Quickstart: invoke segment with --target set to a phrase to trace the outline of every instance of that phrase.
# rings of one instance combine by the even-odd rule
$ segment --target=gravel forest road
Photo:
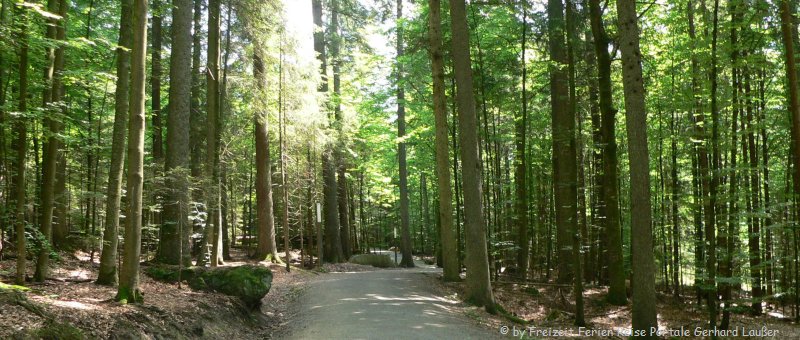
[[[439,271],[435,268],[417,262],[418,268],[385,270],[351,273],[329,273],[310,283],[303,296],[299,298],[297,312],[283,330],[275,335],[280,339],[487,339],[500,338],[499,332],[484,328],[453,308],[460,303],[435,292],[429,274]]]

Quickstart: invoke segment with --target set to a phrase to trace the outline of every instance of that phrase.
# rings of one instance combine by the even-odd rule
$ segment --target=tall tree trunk
[[[58,136],[63,128],[63,124],[53,111],[43,120],[47,130],[47,141],[43,158],[43,173],[41,191],[41,201],[40,230],[43,237],[38,254],[34,276],[34,281],[43,283],[49,271],[49,259],[52,248],[52,237],[53,215],[55,199],[55,183],[59,152],[61,146]],[[62,114],[66,114],[66,105],[60,103],[64,96],[63,74],[65,62],[65,45],[61,44],[55,51],[50,102],[45,102],[46,110],[51,103],[57,105]],[[48,9],[52,12],[57,13],[61,17],[56,23],[56,40],[64,42],[66,38],[67,0],[58,0],[57,9],[52,7]]]
[[[731,55],[733,85],[732,92],[732,111],[733,115],[731,125],[731,134],[730,169],[732,169],[729,180],[729,195],[731,198],[729,203],[728,226],[724,233],[720,233],[720,238],[725,245],[725,250],[722,255],[723,260],[720,264],[720,272],[723,277],[732,278],[732,269],[733,247],[734,239],[739,240],[736,232],[739,223],[737,205],[738,197],[736,191],[738,186],[736,165],[737,161],[738,118],[741,108],[738,96],[741,89],[738,66],[737,64],[738,52],[735,47]],[[732,288],[730,283],[722,282],[720,286],[725,307],[723,310],[722,317],[720,324],[720,329],[728,329],[730,324],[730,301],[732,297]],[[731,3],[731,17],[732,21],[731,34],[731,42],[733,46],[736,46],[738,40],[737,29],[737,23],[738,17],[736,4]]]
[[[769,153],[768,142],[766,134],[766,124],[765,120],[766,102],[765,73],[763,69],[759,69],[759,103],[758,110],[759,114],[758,118],[761,126],[760,133],[762,157],[764,202],[764,206],[766,214],[764,222],[764,226],[766,230],[765,238],[766,238],[765,262],[767,263],[765,278],[767,286],[767,296],[772,296],[774,292],[773,288],[774,284],[774,272],[775,264],[773,260],[773,244],[772,229],[773,225],[772,214],[773,214],[770,197],[769,174]]]
[[[435,150],[438,202],[438,214],[444,281],[460,281],[456,233],[454,229],[452,205],[451,176],[449,166],[449,154],[448,129],[446,100],[444,78],[444,66],[442,40],[441,15],[441,0],[429,0],[430,11],[429,16],[429,32],[431,63],[433,79],[433,100],[435,120]]]
[[[220,187],[218,181],[218,165],[219,161],[218,146],[218,140],[219,136],[217,132],[220,107],[219,99],[220,71],[220,0],[209,0],[208,13],[209,25],[207,52],[207,105],[205,177],[208,182],[208,187],[205,193],[209,219],[206,224],[206,229],[207,242],[211,244],[212,251],[210,261],[212,267],[222,263],[222,230],[220,208]]]
[[[572,231],[576,225],[577,211],[576,203],[577,193],[576,189],[577,171],[575,143],[575,117],[569,109],[569,96],[567,67],[568,61],[565,39],[566,33],[564,15],[564,5],[562,0],[548,0],[547,10],[548,16],[549,51],[552,64],[550,71],[550,91],[552,126],[552,140],[553,146],[552,155],[557,234],[556,240],[558,252],[558,283],[568,283],[572,281],[573,274],[572,261]]]
[[[267,113],[261,109],[254,118],[256,146],[256,188],[257,210],[258,236],[256,259],[276,262],[280,261],[277,254],[277,248],[275,240],[275,232],[271,173],[270,162],[269,132],[268,127]],[[263,91],[265,84],[264,66],[259,53],[254,56],[254,74],[259,90]]]
[[[191,201],[189,189],[190,177],[190,157],[191,153],[190,142],[190,126],[185,122],[190,121],[192,75],[190,64],[185,62],[191,58],[191,37],[192,14],[191,0],[173,0],[171,36],[172,40],[170,63],[169,112],[167,119],[167,144],[165,168],[166,172],[166,193],[161,231],[161,244],[157,258],[161,263],[191,265],[191,254],[189,246],[189,237],[192,232],[191,224],[188,219]]]
[[[639,46],[639,29],[637,21],[636,2],[632,0],[618,0],[617,5],[620,49],[622,53],[622,64],[626,114],[626,126],[629,145],[631,202],[632,306],[632,330],[637,331],[644,331],[651,335],[647,338],[656,338],[650,329],[657,329],[655,285],[654,279],[655,269],[653,250],[653,235],[651,218],[649,160],[647,134],[647,116],[645,102],[645,93],[641,62],[641,52]]]
[[[583,286],[583,272],[581,260],[581,248],[582,244],[581,229],[575,219],[582,214],[578,214],[577,190],[580,176],[578,174],[577,153],[577,144],[574,138],[576,134],[575,125],[580,119],[576,120],[577,110],[575,61],[575,46],[578,41],[577,32],[575,26],[576,14],[573,0],[566,0],[566,11],[565,15],[566,21],[567,43],[569,95],[570,99],[567,111],[572,120],[572,131],[570,135],[573,139],[570,144],[572,156],[568,159],[566,165],[576,169],[570,173],[569,199],[572,209],[570,215],[572,219],[571,226],[572,241],[571,243],[573,271],[573,294],[575,298],[575,326],[585,326],[584,311]],[[583,205],[579,205],[582,210]]]
[[[21,285],[25,283],[26,275],[26,240],[25,233],[26,189],[25,185],[26,161],[28,143],[27,138],[27,122],[22,115],[15,119],[14,124],[15,137],[12,144],[16,154],[13,160],[13,170],[11,196],[14,201],[14,222],[16,237],[16,245],[17,251],[15,283]],[[18,85],[19,90],[18,103],[18,110],[23,114],[27,113],[28,85],[28,53],[29,49],[28,40],[28,18],[25,9],[20,6],[15,6],[17,29],[15,35],[15,40],[18,44],[18,74],[19,78]]]
[[[229,224],[228,215],[229,208],[236,205],[230,205],[228,191],[233,186],[228,183],[228,167],[222,164],[219,170],[220,171],[218,183],[220,192],[220,220],[222,233],[221,237],[222,245],[222,260],[231,260],[230,252],[230,248],[232,244],[229,234],[229,226],[230,224],[232,233],[235,233],[235,209],[229,209],[232,213],[231,219]],[[219,141],[225,128],[226,114],[230,114],[230,104],[228,98],[228,85],[229,61],[231,46],[231,18],[233,10],[231,4],[231,0],[226,1],[226,17],[225,50],[223,58],[222,71],[222,87],[220,91],[220,116],[218,120],[217,138]]]
[[[602,197],[600,212],[605,216],[603,232],[608,239],[606,254],[602,255],[608,265],[608,274],[610,285],[606,299],[610,303],[616,305],[625,305],[627,301],[622,245],[622,234],[620,226],[620,215],[619,200],[617,188],[617,149],[615,127],[617,110],[613,106],[613,88],[611,78],[611,59],[608,49],[609,39],[606,33],[602,19],[602,12],[599,0],[590,0],[589,7],[595,54],[597,58],[598,71],[599,105],[601,116],[601,124],[599,136],[602,147],[602,174],[597,184]]]
[[[719,168],[720,164],[719,147],[719,119],[717,89],[718,79],[717,60],[718,22],[719,0],[714,0],[713,19],[713,27],[711,53],[711,68],[709,74],[711,81],[711,100],[712,132],[711,142],[712,146],[712,159],[710,175],[710,179],[709,202],[706,208],[706,213],[716,215],[717,205],[717,189],[719,181],[719,177],[714,170]],[[705,231],[706,255],[706,266],[705,285],[707,292],[709,319],[709,328],[716,327],[717,314],[716,273],[717,263],[716,246],[716,217],[708,219]]]
[[[528,203],[527,180],[526,141],[527,113],[527,66],[526,61],[528,13],[527,2],[521,4],[523,10],[521,48],[522,72],[522,90],[521,94],[522,108],[515,120],[515,155],[514,161],[515,171],[514,175],[515,187],[515,218],[518,242],[519,247],[516,258],[518,274],[520,278],[527,279],[528,262],[530,249],[530,242],[528,234]]]
[[[201,48],[202,24],[201,24],[203,0],[192,0],[193,4],[193,16],[192,23],[193,27],[192,46],[191,82],[190,123],[191,176],[195,178],[200,178],[202,174],[201,166],[202,160],[202,151],[204,136],[203,130],[204,124],[202,113],[201,97],[202,93],[202,74],[200,70],[201,62]]]
[[[2,191],[0,191],[0,198],[6,206],[11,206],[8,191],[11,187],[9,180],[9,171],[7,161],[7,156],[8,152],[6,144],[6,134],[0,134],[0,185],[4,185]],[[10,79],[6,74],[7,68],[5,55],[0,55],[0,125],[6,126],[7,117],[6,108],[6,101]],[[11,5],[9,0],[0,0],[0,26],[5,27],[9,26],[9,22],[10,18],[9,14]],[[4,238],[5,234],[4,229],[0,234],[0,238]],[[4,241],[0,240],[0,252],[2,249]]]
[[[164,160],[163,142],[161,100],[161,84],[162,64],[161,60],[162,38],[162,19],[161,15],[162,11],[162,5],[160,0],[153,0],[152,5],[153,9],[151,35],[152,43],[151,60],[151,100],[152,114],[153,136],[152,144],[154,161],[160,164]],[[173,11],[177,8],[180,10],[186,10],[174,3]],[[188,57],[187,55],[186,59],[180,59],[184,64]],[[174,22],[172,28],[174,31]],[[181,4],[184,6],[188,4]]]
[[[602,261],[600,257],[600,237],[604,234],[601,229],[602,193],[601,188],[599,184],[602,178],[602,153],[601,122],[599,102],[599,83],[595,81],[588,81],[589,106],[592,135],[592,151],[590,184],[591,190],[590,198],[591,203],[590,210],[591,218],[589,232],[589,243],[588,260],[585,265],[586,281],[599,283],[601,269],[599,265]],[[587,66],[587,71],[592,79],[597,79],[597,59],[594,40],[590,24],[585,37],[586,46],[584,50],[584,61]],[[587,10],[591,24],[591,1]]]
[[[798,71],[794,44],[796,43],[796,27],[793,21],[792,13],[794,9],[789,0],[782,0],[780,4],[781,26],[784,48],[785,62],[788,92],[787,97],[789,111],[792,123],[791,130],[792,142],[791,149],[792,155],[791,159],[792,165],[792,169],[794,208],[797,210],[798,195],[800,195],[800,87],[798,84]],[[800,284],[798,281],[798,265],[795,261],[795,306],[800,300],[797,289]],[[794,241],[795,260],[798,258],[797,252],[798,250],[797,231],[793,231]],[[797,313],[797,318],[800,319],[800,313]]]
[[[331,38],[330,36],[331,52],[331,57],[333,76],[333,98],[334,120],[333,124],[339,139],[344,138],[343,129],[343,123],[341,100],[341,62],[340,49],[342,41],[339,26],[339,19],[340,7],[338,0],[334,0],[330,2],[332,6],[330,24]],[[350,257],[352,249],[350,241],[350,228],[349,211],[347,197],[347,185],[346,176],[347,166],[344,157],[345,153],[342,144],[337,144],[334,148],[333,154],[336,161],[337,189],[337,203],[339,226],[339,233],[342,251],[343,260],[347,260]],[[340,143],[345,142],[341,140]]]
[[[759,201],[760,193],[760,182],[758,174],[758,156],[756,151],[755,132],[753,113],[754,109],[753,105],[749,72],[745,69],[743,77],[746,107],[747,142],[750,172],[748,177],[750,181],[752,208],[750,211],[756,212],[760,211]],[[761,299],[763,298],[761,251],[760,229],[761,221],[758,216],[752,216],[752,223],[749,223],[752,229],[748,236],[749,259],[751,278],[752,296],[754,300],[751,305],[752,311],[754,315],[762,315]]]
[[[702,94],[700,88],[700,74],[698,57],[699,51],[694,22],[694,5],[690,1],[687,5],[689,32],[692,45],[691,67],[692,71],[692,92],[695,99],[692,109],[692,121],[694,125],[694,137],[697,141],[696,146],[697,168],[697,176],[700,180],[698,191],[701,197],[704,226],[697,222],[695,261],[695,282],[699,301],[703,296],[707,296],[708,289],[702,289],[701,278],[710,274],[704,271],[708,269],[703,267],[704,260],[708,263],[716,262],[716,259],[711,260],[706,257],[715,257],[714,250],[706,241],[702,235],[710,230],[712,235],[716,221],[714,197],[712,188],[713,184],[708,155],[708,140],[705,127],[705,115],[702,109]]]
[[[127,190],[128,206],[126,218],[124,253],[119,287],[115,300],[125,303],[135,303],[143,301],[143,297],[139,289],[139,266],[141,247],[142,208],[143,168],[145,125],[145,69],[147,38],[147,0],[134,0],[132,21],[133,39],[131,55],[131,72],[128,135],[128,167]]]
[[[336,177],[336,167],[333,152],[333,145],[326,145],[321,157],[323,182],[323,190],[325,238],[323,260],[327,262],[336,263],[345,261],[342,250],[340,239],[340,231],[338,211],[338,201]],[[324,93],[328,93],[328,80],[326,76],[327,62],[327,58],[325,52],[325,39],[322,18],[322,0],[312,0],[313,21],[315,26],[314,35],[314,47],[317,57],[320,62],[320,73],[322,80],[318,87],[318,92]]]
[[[132,46],[132,12],[133,0],[123,0],[121,4],[120,29],[118,44],[119,46],[116,50],[116,69],[117,75],[115,95],[115,112],[112,137],[111,157],[106,195],[106,213],[105,228],[103,236],[103,245],[97,282],[99,284],[113,286],[117,284],[118,280],[117,268],[118,238],[121,193],[127,129],[126,119],[129,107],[129,101],[128,92],[130,80],[130,50]]]
[[[672,234],[672,270],[674,287],[673,296],[680,299],[681,282],[679,276],[681,270],[680,261],[680,248],[681,232],[679,224],[679,211],[680,191],[681,191],[678,174],[677,156],[678,152],[677,145],[678,136],[676,112],[673,108],[671,123],[671,175],[672,183],[671,187],[672,191],[671,200]]]
[[[465,224],[466,237],[467,300],[479,306],[484,306],[489,313],[496,313],[496,308],[490,281],[486,237],[486,228],[483,214],[482,197],[483,183],[478,155],[477,125],[475,111],[475,105],[469,45],[469,30],[466,19],[466,3],[462,0],[450,0],[450,7],[452,19],[452,52],[454,64],[455,81],[458,87],[456,98],[458,105],[459,137],[460,141],[463,177]]]
[[[406,155],[405,130],[405,92],[403,82],[403,66],[401,60],[403,56],[403,28],[401,23],[402,17],[403,0],[397,0],[396,4],[397,22],[396,70],[397,74],[397,108],[398,148],[399,185],[400,195],[400,211],[399,211],[401,222],[402,244],[401,248],[402,254],[401,267],[414,267],[409,221],[408,175]]]
[[[279,73],[279,92],[278,109],[279,115],[278,119],[279,139],[279,163],[281,174],[281,179],[282,207],[282,224],[283,230],[285,258],[287,271],[289,271],[291,259],[289,237],[289,198],[287,182],[286,165],[286,150],[285,133],[286,123],[283,87],[284,78],[283,73],[283,45],[281,45]],[[301,268],[302,266],[302,257],[301,259]]]

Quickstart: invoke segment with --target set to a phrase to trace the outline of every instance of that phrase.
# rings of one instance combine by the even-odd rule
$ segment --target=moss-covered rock
[[[144,268],[144,272],[149,276],[157,281],[169,283],[177,283],[179,278],[179,267],[175,265],[151,265]],[[199,267],[185,267],[180,269],[180,277],[181,281],[190,281],[196,275],[196,271],[199,270]]]
[[[359,254],[357,255],[353,255],[349,260],[350,263],[365,265],[369,265],[374,267],[383,268],[391,268],[396,267],[395,263],[388,255],[374,254]]]
[[[269,268],[253,265],[245,265],[236,267],[224,267],[195,271],[196,275],[189,282],[190,287],[197,290],[213,291],[240,298],[248,307],[253,308],[260,306],[261,300],[270,290],[273,276]]]
[[[191,289],[217,292],[228,295],[239,297],[248,307],[253,308],[260,306],[260,300],[270,291],[272,280],[272,274],[269,268],[255,265],[243,265],[245,266],[212,268],[196,267],[187,267],[180,270],[180,280],[188,282]],[[143,270],[147,275],[158,281],[170,283],[176,283],[178,279],[179,267],[170,265],[151,265]]]

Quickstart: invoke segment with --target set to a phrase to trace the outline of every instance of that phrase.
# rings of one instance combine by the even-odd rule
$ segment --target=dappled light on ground
[[[477,325],[465,316],[459,308],[463,303],[436,289],[435,279],[427,268],[391,269],[352,273],[337,273],[314,282],[295,313],[299,319],[287,328],[280,336],[293,339],[354,338],[373,338],[377,336],[388,339],[403,338],[423,338],[438,339],[445,338],[488,339],[500,335]]]

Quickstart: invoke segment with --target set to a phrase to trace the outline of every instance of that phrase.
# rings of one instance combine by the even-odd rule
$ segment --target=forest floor
[[[236,298],[220,294],[194,291],[187,287],[158,282],[141,274],[141,287],[145,295],[144,304],[122,305],[113,301],[116,289],[94,284],[98,266],[97,260],[90,262],[87,253],[60,253],[61,260],[54,261],[50,278],[43,283],[28,283],[29,290],[14,295],[0,294],[0,339],[54,338],[63,339],[86,338],[206,338],[210,339],[291,338],[501,338],[506,337],[547,339],[561,337],[544,335],[544,331],[557,332],[572,338],[621,339],[630,326],[630,306],[613,306],[604,302],[605,288],[589,286],[585,292],[587,326],[582,330],[573,325],[574,307],[570,288],[550,284],[513,282],[503,277],[493,284],[495,300],[508,312],[504,315],[490,315],[480,308],[463,303],[464,282],[442,283],[440,270],[419,262],[415,269],[382,269],[352,264],[326,264],[322,270],[304,270],[293,267],[289,274],[284,266],[265,263],[273,271],[273,285],[258,311],[250,311]],[[681,337],[696,338],[695,329],[705,327],[707,314],[689,295],[678,300],[671,296],[658,293],[658,317],[660,330],[684,331]],[[732,316],[732,327],[740,332],[756,332],[752,338],[773,339],[800,339],[800,326],[785,316],[782,309],[768,306],[767,315],[758,317],[737,313]],[[11,282],[15,264],[14,259],[0,260],[0,285]],[[233,267],[251,262],[236,248],[233,254],[236,260],[225,264]],[[587,336],[587,331],[610,331]],[[771,336],[760,336],[764,330],[773,332]],[[663,334],[662,338],[675,338],[673,334]]]
[[[140,287],[144,294],[144,304],[122,305],[113,301],[117,289],[93,284],[99,265],[97,259],[90,263],[88,254],[81,252],[71,253],[61,253],[61,260],[54,262],[50,277],[43,283],[29,283],[22,299],[0,297],[0,339],[52,338],[63,339],[85,338],[90,339],[127,338],[196,338],[219,339],[271,338],[274,331],[286,322],[286,312],[310,279],[318,274],[304,270],[293,270],[288,274],[283,266],[260,263],[271,268],[273,273],[272,288],[262,300],[263,304],[258,311],[248,310],[237,298],[215,293],[193,291],[185,284],[180,288],[175,284],[157,282],[144,274],[140,275],[141,282]],[[13,282],[12,277],[15,266],[15,259],[0,260],[0,284]],[[253,262],[242,260],[243,254],[233,253],[235,261],[226,262],[229,267]]]
[[[613,306],[604,301],[606,287],[593,287],[585,289],[585,317],[587,325],[582,329],[573,325],[575,309],[571,287],[563,287],[556,285],[531,283],[525,284],[506,281],[502,277],[500,282],[493,282],[493,290],[496,301],[507,311],[507,315],[492,315],[479,308],[467,307],[464,312],[485,324],[496,332],[503,333],[508,337],[522,338],[551,339],[569,337],[585,339],[625,339],[630,331],[631,317],[630,303],[626,306]],[[684,338],[695,339],[711,338],[695,331],[706,328],[708,315],[705,306],[699,306],[692,296],[682,296],[681,300],[658,292],[657,301],[658,321],[661,338],[666,339]],[[743,313],[731,314],[731,327],[737,331],[736,337],[746,335],[755,339],[800,339],[800,326],[782,313],[781,308],[767,310],[767,315],[755,317]],[[439,280],[435,280],[441,289],[461,296],[465,290],[464,282],[444,283]]]

